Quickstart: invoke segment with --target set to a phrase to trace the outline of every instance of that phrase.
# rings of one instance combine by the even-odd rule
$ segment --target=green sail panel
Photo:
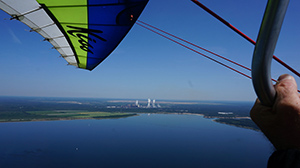
[[[84,69],[92,70],[111,54],[111,52],[116,48],[134,24],[149,0],[62,0],[13,0],[0,0],[0,8],[15,18],[26,24],[34,31],[38,32],[58,50],[63,58],[67,60],[69,64]]]

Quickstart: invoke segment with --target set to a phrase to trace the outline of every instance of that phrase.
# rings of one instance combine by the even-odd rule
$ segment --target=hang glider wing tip
[[[69,63],[67,64],[68,66],[71,65],[77,67],[78,67],[78,65],[74,63]]]
[[[53,46],[69,64],[83,69],[92,70],[98,66],[119,44],[129,31],[146,6],[149,0],[126,0],[114,1],[114,3],[108,0],[104,1],[102,0],[86,1],[88,0],[76,1],[62,0],[58,1],[48,0],[0,0],[0,9],[1,9],[10,15],[12,20],[18,20],[25,24],[30,28],[29,32],[38,32],[44,39],[44,41],[50,42]],[[80,11],[74,10],[74,6],[80,6]],[[98,17],[99,15],[106,16],[104,20]],[[72,54],[72,58],[68,56]]]

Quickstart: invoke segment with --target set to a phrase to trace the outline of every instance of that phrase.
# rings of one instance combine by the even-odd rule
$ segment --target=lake
[[[142,115],[132,117],[116,119],[86,120],[52,121],[23,122],[9,123],[0,123],[0,167],[9,168],[46,168],[85,167],[89,168],[124,167],[137,167],[141,168],[154,167],[170,167],[174,168],[185,167],[220,167],[253,168],[266,167],[268,158],[271,154],[273,150],[272,146],[262,134],[261,132],[226,125],[214,122],[199,115],[154,114],[140,114]]]

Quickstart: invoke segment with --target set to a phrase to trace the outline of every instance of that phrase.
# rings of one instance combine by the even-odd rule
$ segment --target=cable
[[[142,21],[138,20],[136,21],[144,24],[152,28],[164,33],[173,37],[189,44],[200,49],[205,51],[218,57],[232,63],[241,67],[250,71],[251,71],[251,69],[243,65],[233,61],[227,58],[213,52],[209,50],[199,46],[190,42],[179,37],[165,31],[163,31],[163,30],[153,26]]]
[[[204,10],[210,14],[223,23],[231,29],[240,35],[244,38],[251,43],[255,45],[256,43],[256,42],[246,35],[239,30],[224,19],[208,8],[204,5],[198,1],[196,0],[192,0],[192,1]],[[273,59],[277,61],[280,64],[292,72],[299,77],[300,77],[300,73],[295,70],[284,62],[274,55],[273,54]]]
[[[235,64],[250,71],[251,71],[251,69],[233,61],[227,58],[208,50],[204,48],[187,41],[181,38],[171,34],[144,22],[138,20],[138,22],[136,22],[136,24],[144,28],[161,36],[167,39],[184,47],[204,57],[221,65],[233,71],[250,79],[252,79],[252,77],[227,65],[210,57],[183,44],[160,33],[156,31],[151,29],[152,28],[157,30],[162,32],[175,38],[185,42],[191,45],[208,52],[225,60]],[[276,83],[278,81],[272,78],[271,79],[272,81]],[[146,25],[144,25],[140,24],[142,23]],[[300,90],[296,90],[299,92],[300,92]],[[148,27],[146,26],[150,26]],[[138,23],[139,22],[141,23]]]
[[[246,75],[246,74],[239,71],[225,64],[210,57],[206,55],[201,53],[202,52],[196,51],[196,50],[189,47],[177,41],[175,41],[175,40],[168,37],[154,30],[150,29],[150,28],[145,26],[140,23],[136,22],[136,24],[140,26],[157,34],[167,39],[184,47],[204,57],[211,60],[212,61],[213,61],[227,68],[233,70],[231,71],[235,71],[235,72],[240,74],[250,79],[253,79],[248,75]]]

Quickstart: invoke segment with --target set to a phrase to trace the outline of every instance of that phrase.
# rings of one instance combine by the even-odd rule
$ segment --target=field
[[[122,113],[114,112],[116,113],[108,112],[92,112],[73,110],[53,110],[51,111],[30,111],[22,113],[18,112],[8,114],[7,113],[5,117],[0,115],[0,122],[10,122],[31,121],[35,121],[56,120],[65,120],[84,119],[93,119],[114,118],[119,118],[133,116],[137,114],[133,113]]]
[[[95,99],[91,98],[53,98],[31,97],[0,97],[0,122],[38,121],[55,120],[93,119],[118,118],[133,116],[142,113],[155,113],[190,114],[199,114],[204,116],[204,118],[211,119],[220,123],[256,130],[260,130],[250,119],[249,112],[253,104],[252,102],[232,102],[204,101],[200,102],[194,101],[157,101],[157,107],[155,108],[151,107],[147,109],[147,100],[143,100],[139,101],[139,107],[135,106],[136,100]]]

